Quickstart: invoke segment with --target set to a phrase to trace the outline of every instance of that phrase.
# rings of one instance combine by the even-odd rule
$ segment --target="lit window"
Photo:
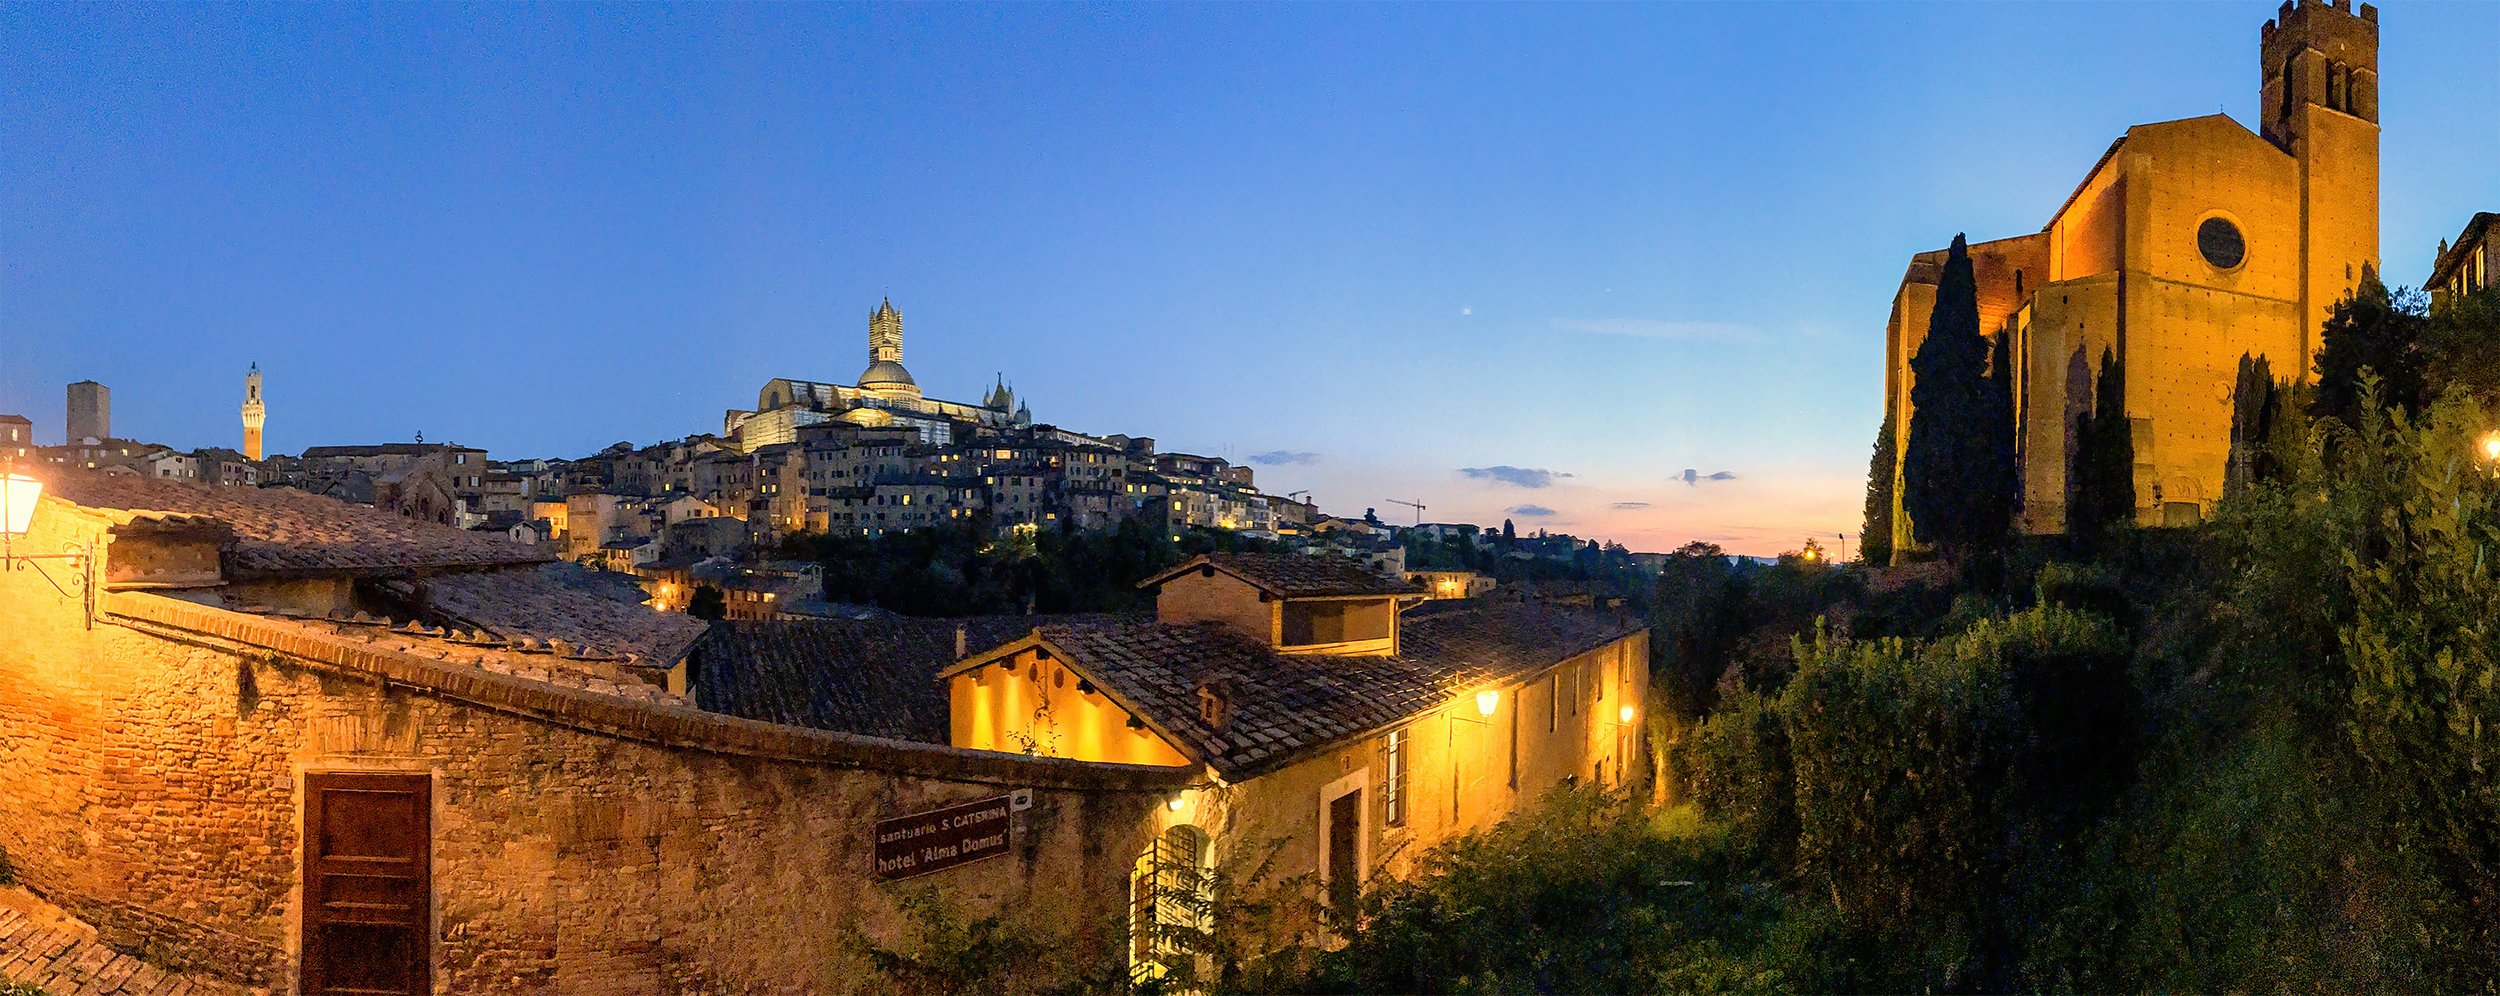
[[[1383,794],[1387,826],[1405,826],[1407,789],[1406,730],[1396,730],[1387,734],[1385,742],[1385,759],[1386,775]]]

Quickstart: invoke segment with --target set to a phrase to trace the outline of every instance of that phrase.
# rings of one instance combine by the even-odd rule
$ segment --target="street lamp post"
[[[34,512],[41,497],[43,486],[41,480],[22,474],[11,473],[0,476],[0,566],[15,572],[32,566],[61,596],[80,598],[86,627],[93,628],[94,592],[91,546],[65,542],[62,552],[54,554],[18,554],[15,544],[30,531]],[[50,574],[41,561],[62,561],[78,591],[73,592]]]

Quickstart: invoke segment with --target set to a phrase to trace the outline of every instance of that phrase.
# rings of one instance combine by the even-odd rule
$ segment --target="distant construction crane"
[[[1420,527],[1423,513],[1427,506],[1418,499],[1413,501],[1390,499],[1390,503],[1408,506],[1414,509],[1416,514],[1416,525]]]

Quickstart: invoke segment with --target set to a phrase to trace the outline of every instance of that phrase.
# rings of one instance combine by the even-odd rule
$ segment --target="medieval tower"
[[[2365,2],[2356,15],[2345,0],[2329,3],[2307,0],[2285,3],[2261,31],[2261,70],[2264,76],[2260,105],[2263,137],[2299,163],[2299,216],[2302,220],[2301,310],[2305,321],[2301,373],[2307,373],[2316,348],[2316,331],[2337,299],[2357,284],[2359,266],[2378,266],[2379,144],[2377,10]]]
[[[918,398],[922,393],[902,363],[903,345],[902,318],[886,299],[869,317],[869,365],[858,380],[858,387],[876,396],[888,398]]]
[[[110,417],[110,390],[103,385],[90,379],[68,384],[66,394],[65,442],[73,445],[90,438],[101,440],[111,438]]]
[[[262,376],[255,361],[246,376],[246,397],[241,408],[241,416],[244,432],[242,452],[249,461],[258,462],[263,459],[263,430],[265,419],[265,408],[262,397]]]
[[[2104,356],[2117,360],[2133,445],[2137,521],[2152,526],[2200,522],[2220,496],[2229,452],[2231,397],[2242,356],[2264,358],[2278,378],[2308,375],[2325,315],[2378,264],[2378,10],[2349,0],[2287,0],[2260,30],[2258,130],[2219,113],[2134,126],[2113,142],[2040,231],[1969,245],[1983,335],[2010,338],[2022,494],[2021,527],[2034,533],[2063,531],[2077,420],[2091,411]],[[1896,474],[1914,425],[1911,360],[1924,340],[1946,252],[1912,256],[1887,320],[1886,412],[1895,427]],[[1895,555],[1917,548],[1896,475],[1893,522]]]

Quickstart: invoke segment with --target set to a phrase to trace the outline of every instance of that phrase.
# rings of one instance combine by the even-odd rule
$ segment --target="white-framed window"
[[[1387,732],[1384,744],[1385,774],[1382,792],[1384,808],[1384,821],[1388,826],[1397,827],[1406,825],[1408,763],[1406,759],[1408,731],[1401,729]]]

